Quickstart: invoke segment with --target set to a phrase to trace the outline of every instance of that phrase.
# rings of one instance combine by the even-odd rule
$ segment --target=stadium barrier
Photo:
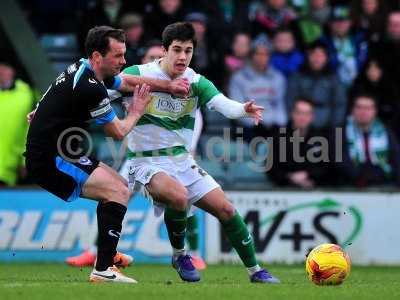
[[[400,265],[400,236],[399,232],[400,224],[399,212],[400,208],[400,193],[350,192],[324,192],[227,192],[228,196],[244,218],[253,236],[258,259],[265,262],[290,263],[301,263],[312,248],[321,243],[331,243],[340,244],[349,254],[354,264],[363,265]],[[206,215],[206,260],[211,263],[224,262],[239,262],[238,258],[221,233],[221,229],[218,222],[212,217]]]
[[[95,242],[97,233],[96,202],[79,199],[71,203],[66,203],[61,200],[42,190],[10,190],[0,190],[0,261],[14,262],[19,261],[63,261],[66,257],[78,254],[84,249],[90,247]],[[118,249],[133,256],[136,262],[143,263],[170,263],[171,249],[163,219],[155,217],[151,205],[148,200],[140,196],[136,196],[130,201],[124,221],[122,234]],[[198,210],[199,220],[200,246],[204,251],[204,214]]]
[[[400,193],[364,192],[285,192],[281,191],[249,192],[235,192],[231,191],[226,193],[247,223],[253,238],[259,260],[267,262],[290,263],[303,262],[309,250],[320,243],[330,242],[342,245],[351,256],[353,263],[361,265],[379,264],[388,265],[400,265],[400,253],[398,249],[400,242],[399,227]],[[93,244],[96,238],[96,202],[80,200],[70,203],[64,203],[45,191],[36,190],[6,189],[0,191],[0,261],[63,261],[66,257],[77,254],[83,249]],[[171,251],[163,219],[155,217],[150,203],[140,195],[130,202],[124,222],[124,228],[119,245],[119,249],[134,256],[136,263],[170,263]],[[216,219],[197,210],[199,217],[200,250],[209,263],[228,262],[239,262],[237,255],[229,246]]]

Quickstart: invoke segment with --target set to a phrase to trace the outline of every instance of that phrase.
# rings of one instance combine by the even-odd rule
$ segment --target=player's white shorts
[[[124,168],[129,170],[128,181],[129,187],[131,191],[139,192],[149,199],[152,199],[145,186],[148,184],[153,176],[158,173],[163,172],[172,177],[185,186],[188,192],[188,199],[190,208],[191,206],[205,195],[216,188],[221,187],[210,175],[200,168],[190,154],[185,154],[178,156],[166,156],[146,158],[139,158],[131,159],[127,161]],[[155,212],[157,216],[161,215],[164,210],[164,204],[153,201]],[[122,171],[121,173],[126,173],[126,171]]]

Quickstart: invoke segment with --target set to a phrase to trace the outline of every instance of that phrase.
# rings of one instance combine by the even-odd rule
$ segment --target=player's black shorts
[[[92,157],[81,157],[79,160],[71,162],[64,159],[61,156],[41,153],[26,153],[26,167],[29,175],[38,185],[65,201],[70,202],[76,200],[81,195],[81,191],[84,184],[93,171],[98,167],[99,161]]]

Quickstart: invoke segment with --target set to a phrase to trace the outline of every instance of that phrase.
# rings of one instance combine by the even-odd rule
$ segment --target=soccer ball
[[[317,285],[340,285],[350,273],[351,262],[349,257],[340,246],[333,244],[321,244],[313,249],[308,255],[306,261],[306,271],[310,280]]]

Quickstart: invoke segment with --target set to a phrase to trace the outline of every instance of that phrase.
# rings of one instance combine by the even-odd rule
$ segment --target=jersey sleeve
[[[104,85],[109,89],[113,90],[117,90],[120,86],[122,82],[122,78],[118,75],[104,79]]]
[[[100,125],[104,125],[112,121],[116,116],[114,111],[110,104],[110,99],[105,88],[98,83],[96,85],[91,83],[91,85],[87,84],[80,84],[77,91],[79,96],[83,103],[86,102],[89,112],[90,118],[95,120],[96,124]]]
[[[139,65],[135,65],[128,67],[123,70],[124,75],[125,74],[132,75],[140,75],[140,70],[138,66]]]
[[[219,94],[220,94],[220,92],[215,86],[212,82],[203,76],[200,76],[199,80],[198,82],[194,84],[193,89],[194,89],[194,93],[197,94],[199,101],[198,100],[198,105],[199,107],[203,107],[215,96]]]

